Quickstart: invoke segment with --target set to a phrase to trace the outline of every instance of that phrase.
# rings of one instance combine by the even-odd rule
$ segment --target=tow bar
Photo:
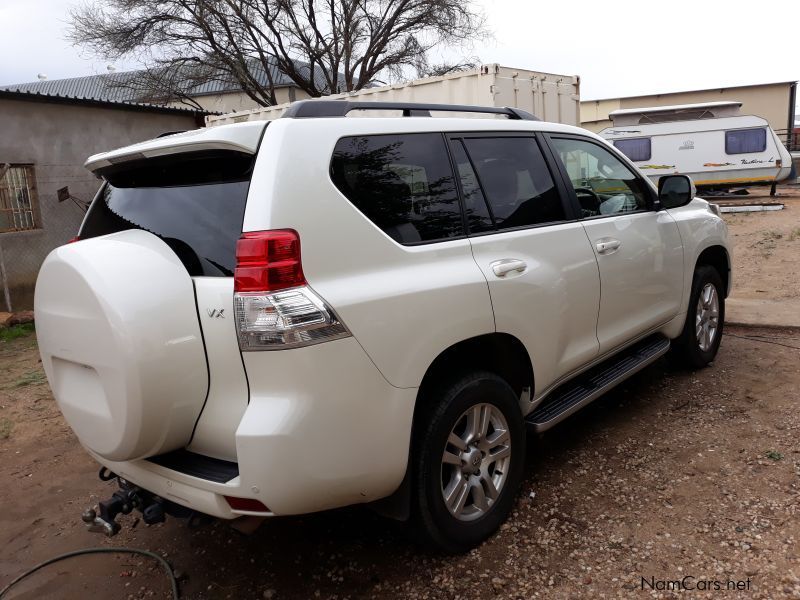
[[[139,510],[142,514],[144,522],[149,525],[165,522],[165,501],[144,490],[130,484],[104,467],[98,473],[100,480],[107,481],[117,478],[121,489],[114,492],[110,498],[98,503],[98,510],[91,508],[86,509],[81,516],[89,531],[103,533],[110,538],[115,535],[121,530],[121,526],[115,519],[120,514],[129,514],[135,509]]]

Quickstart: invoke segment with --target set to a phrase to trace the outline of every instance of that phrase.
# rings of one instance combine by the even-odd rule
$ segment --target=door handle
[[[528,265],[524,261],[517,259],[502,259],[492,262],[490,265],[494,273],[498,277],[503,277],[512,272],[516,272],[520,273],[524,272]]]
[[[606,239],[596,242],[596,249],[599,254],[610,254],[616,251],[621,245],[621,241],[616,239],[606,238]]]

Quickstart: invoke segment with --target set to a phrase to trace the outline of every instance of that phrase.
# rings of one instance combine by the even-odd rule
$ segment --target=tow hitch
[[[121,530],[121,526],[115,519],[120,514],[130,514],[135,508],[141,512],[144,522],[149,525],[164,522],[165,518],[165,501],[144,490],[130,484],[109,471],[104,466],[99,473],[100,480],[108,481],[116,477],[119,481],[120,489],[114,492],[110,498],[99,502],[97,509],[89,508],[82,513],[81,517],[89,531],[103,533],[110,538],[115,535]]]

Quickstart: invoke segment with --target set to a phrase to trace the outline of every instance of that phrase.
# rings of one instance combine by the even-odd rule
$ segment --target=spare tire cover
[[[194,426],[204,404],[208,387],[208,372],[196,306],[193,281],[175,253],[157,236],[142,230],[129,230],[62,246],[51,252],[43,263],[37,280],[34,304],[37,336],[44,369],[60,410],[84,446],[111,461],[139,459],[183,447],[190,441]]]

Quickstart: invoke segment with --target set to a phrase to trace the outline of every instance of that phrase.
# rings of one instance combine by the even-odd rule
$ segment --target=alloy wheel
[[[462,521],[472,521],[486,514],[498,498],[508,478],[511,456],[511,442],[507,420],[497,406],[482,402],[467,409],[457,420],[448,437],[442,457],[441,474],[441,490],[445,504],[455,518]]]
[[[712,283],[706,283],[702,289],[697,302],[695,328],[696,326],[696,340],[701,351],[706,352],[711,348],[716,338],[719,325],[719,300],[716,288]]]

